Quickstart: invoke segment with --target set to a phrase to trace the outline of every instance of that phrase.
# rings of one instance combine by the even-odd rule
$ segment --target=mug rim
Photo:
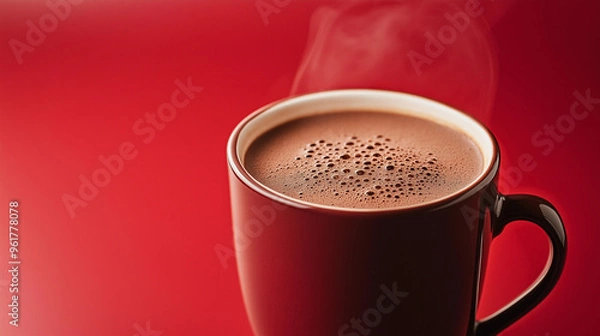
[[[497,140],[488,128],[470,115],[443,103],[422,96],[396,91],[373,89],[340,89],[322,91],[287,97],[270,103],[259,108],[241,120],[230,135],[227,145],[227,158],[229,169],[241,182],[252,190],[273,201],[295,208],[341,214],[390,214],[405,213],[417,211],[432,211],[456,204],[480,191],[490,184],[498,173],[500,157],[499,148]],[[374,95],[381,94],[418,100],[433,107],[444,109],[458,114],[474,123],[480,130],[484,132],[491,145],[490,159],[477,177],[466,186],[443,197],[430,201],[407,206],[379,208],[356,208],[333,206],[304,201],[281,193],[264,185],[253,177],[246,169],[238,152],[240,134],[248,125],[258,117],[285,103],[315,98],[339,95],[352,95],[354,94],[370,94]],[[463,129],[464,133],[475,142],[474,136]],[[482,145],[477,143],[483,157],[484,155]],[[317,114],[319,110],[315,109],[314,113]]]

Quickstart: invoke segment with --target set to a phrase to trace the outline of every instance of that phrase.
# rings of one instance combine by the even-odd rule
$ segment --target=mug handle
[[[538,280],[516,299],[492,315],[476,323],[474,335],[479,336],[496,335],[530,311],[542,301],[550,292],[557,282],[562,272],[565,263],[567,246],[566,234],[562,219],[553,205],[540,197],[528,195],[514,195],[506,196],[499,194],[495,208],[497,216],[492,221],[492,237],[498,236],[509,223],[519,220],[525,220],[538,225],[549,237],[551,244],[550,254],[545,268]]]

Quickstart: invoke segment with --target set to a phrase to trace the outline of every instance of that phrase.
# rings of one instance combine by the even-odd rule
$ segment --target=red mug
[[[566,257],[566,233],[560,215],[548,201],[532,195],[502,195],[497,189],[500,160],[499,147],[494,137],[485,127],[469,116],[450,107],[426,98],[403,93],[377,90],[334,90],[293,97],[263,107],[243,120],[232,133],[227,148],[234,236],[241,287],[248,315],[255,334],[259,336],[334,335],[343,336],[388,335],[495,335],[526,314],[546,297],[559,279]],[[252,177],[244,167],[243,157],[250,144],[261,134],[287,121],[317,113],[342,110],[373,110],[415,115],[451,126],[469,136],[481,148],[484,164],[482,172],[469,186],[435,201],[396,209],[364,209],[342,208],[310,203],[284,195],[265,186]],[[528,220],[543,229],[551,243],[549,261],[539,280],[514,301],[483,321],[475,318],[491,242],[511,221]]]

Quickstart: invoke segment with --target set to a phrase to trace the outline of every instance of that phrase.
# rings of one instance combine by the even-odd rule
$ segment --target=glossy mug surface
[[[334,335],[344,336],[378,335],[494,335],[527,313],[547,296],[560,277],[566,254],[566,235],[562,221],[556,209],[544,199],[529,195],[503,195],[496,189],[500,160],[498,146],[492,134],[474,119],[450,107],[425,98],[402,93],[376,90],[335,90],[293,97],[263,107],[242,121],[232,133],[227,148],[230,181],[231,203],[237,262],[243,296],[253,330],[257,336]],[[482,166],[472,180],[440,197],[412,203],[365,207],[338,205],[305,200],[293,190],[303,187],[295,185],[290,191],[274,189],[252,175],[246,165],[248,152],[254,142],[267,132],[295,120],[340,111],[346,113],[375,111],[420,118],[457,131],[467,136],[477,147]],[[548,265],[540,279],[516,300],[485,320],[477,322],[475,315],[484,277],[490,241],[509,223],[516,220],[527,220],[540,226],[550,238],[551,248]]]

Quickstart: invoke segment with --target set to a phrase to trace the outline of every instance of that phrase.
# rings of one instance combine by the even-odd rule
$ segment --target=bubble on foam
[[[307,199],[307,193],[320,199],[334,197],[351,198],[355,201],[364,202],[396,202],[402,204],[405,197],[428,195],[435,184],[439,182],[440,168],[437,157],[431,152],[422,153],[415,149],[392,144],[392,138],[380,134],[371,138],[360,138],[354,135],[342,141],[335,142],[324,139],[317,139],[304,147],[302,155],[295,156],[290,165],[279,167],[275,170],[312,166],[305,177],[291,186],[285,186],[290,190],[304,190],[304,193],[298,193],[296,197]],[[300,181],[311,181],[308,192]],[[385,181],[385,187],[380,186],[379,181]]]

